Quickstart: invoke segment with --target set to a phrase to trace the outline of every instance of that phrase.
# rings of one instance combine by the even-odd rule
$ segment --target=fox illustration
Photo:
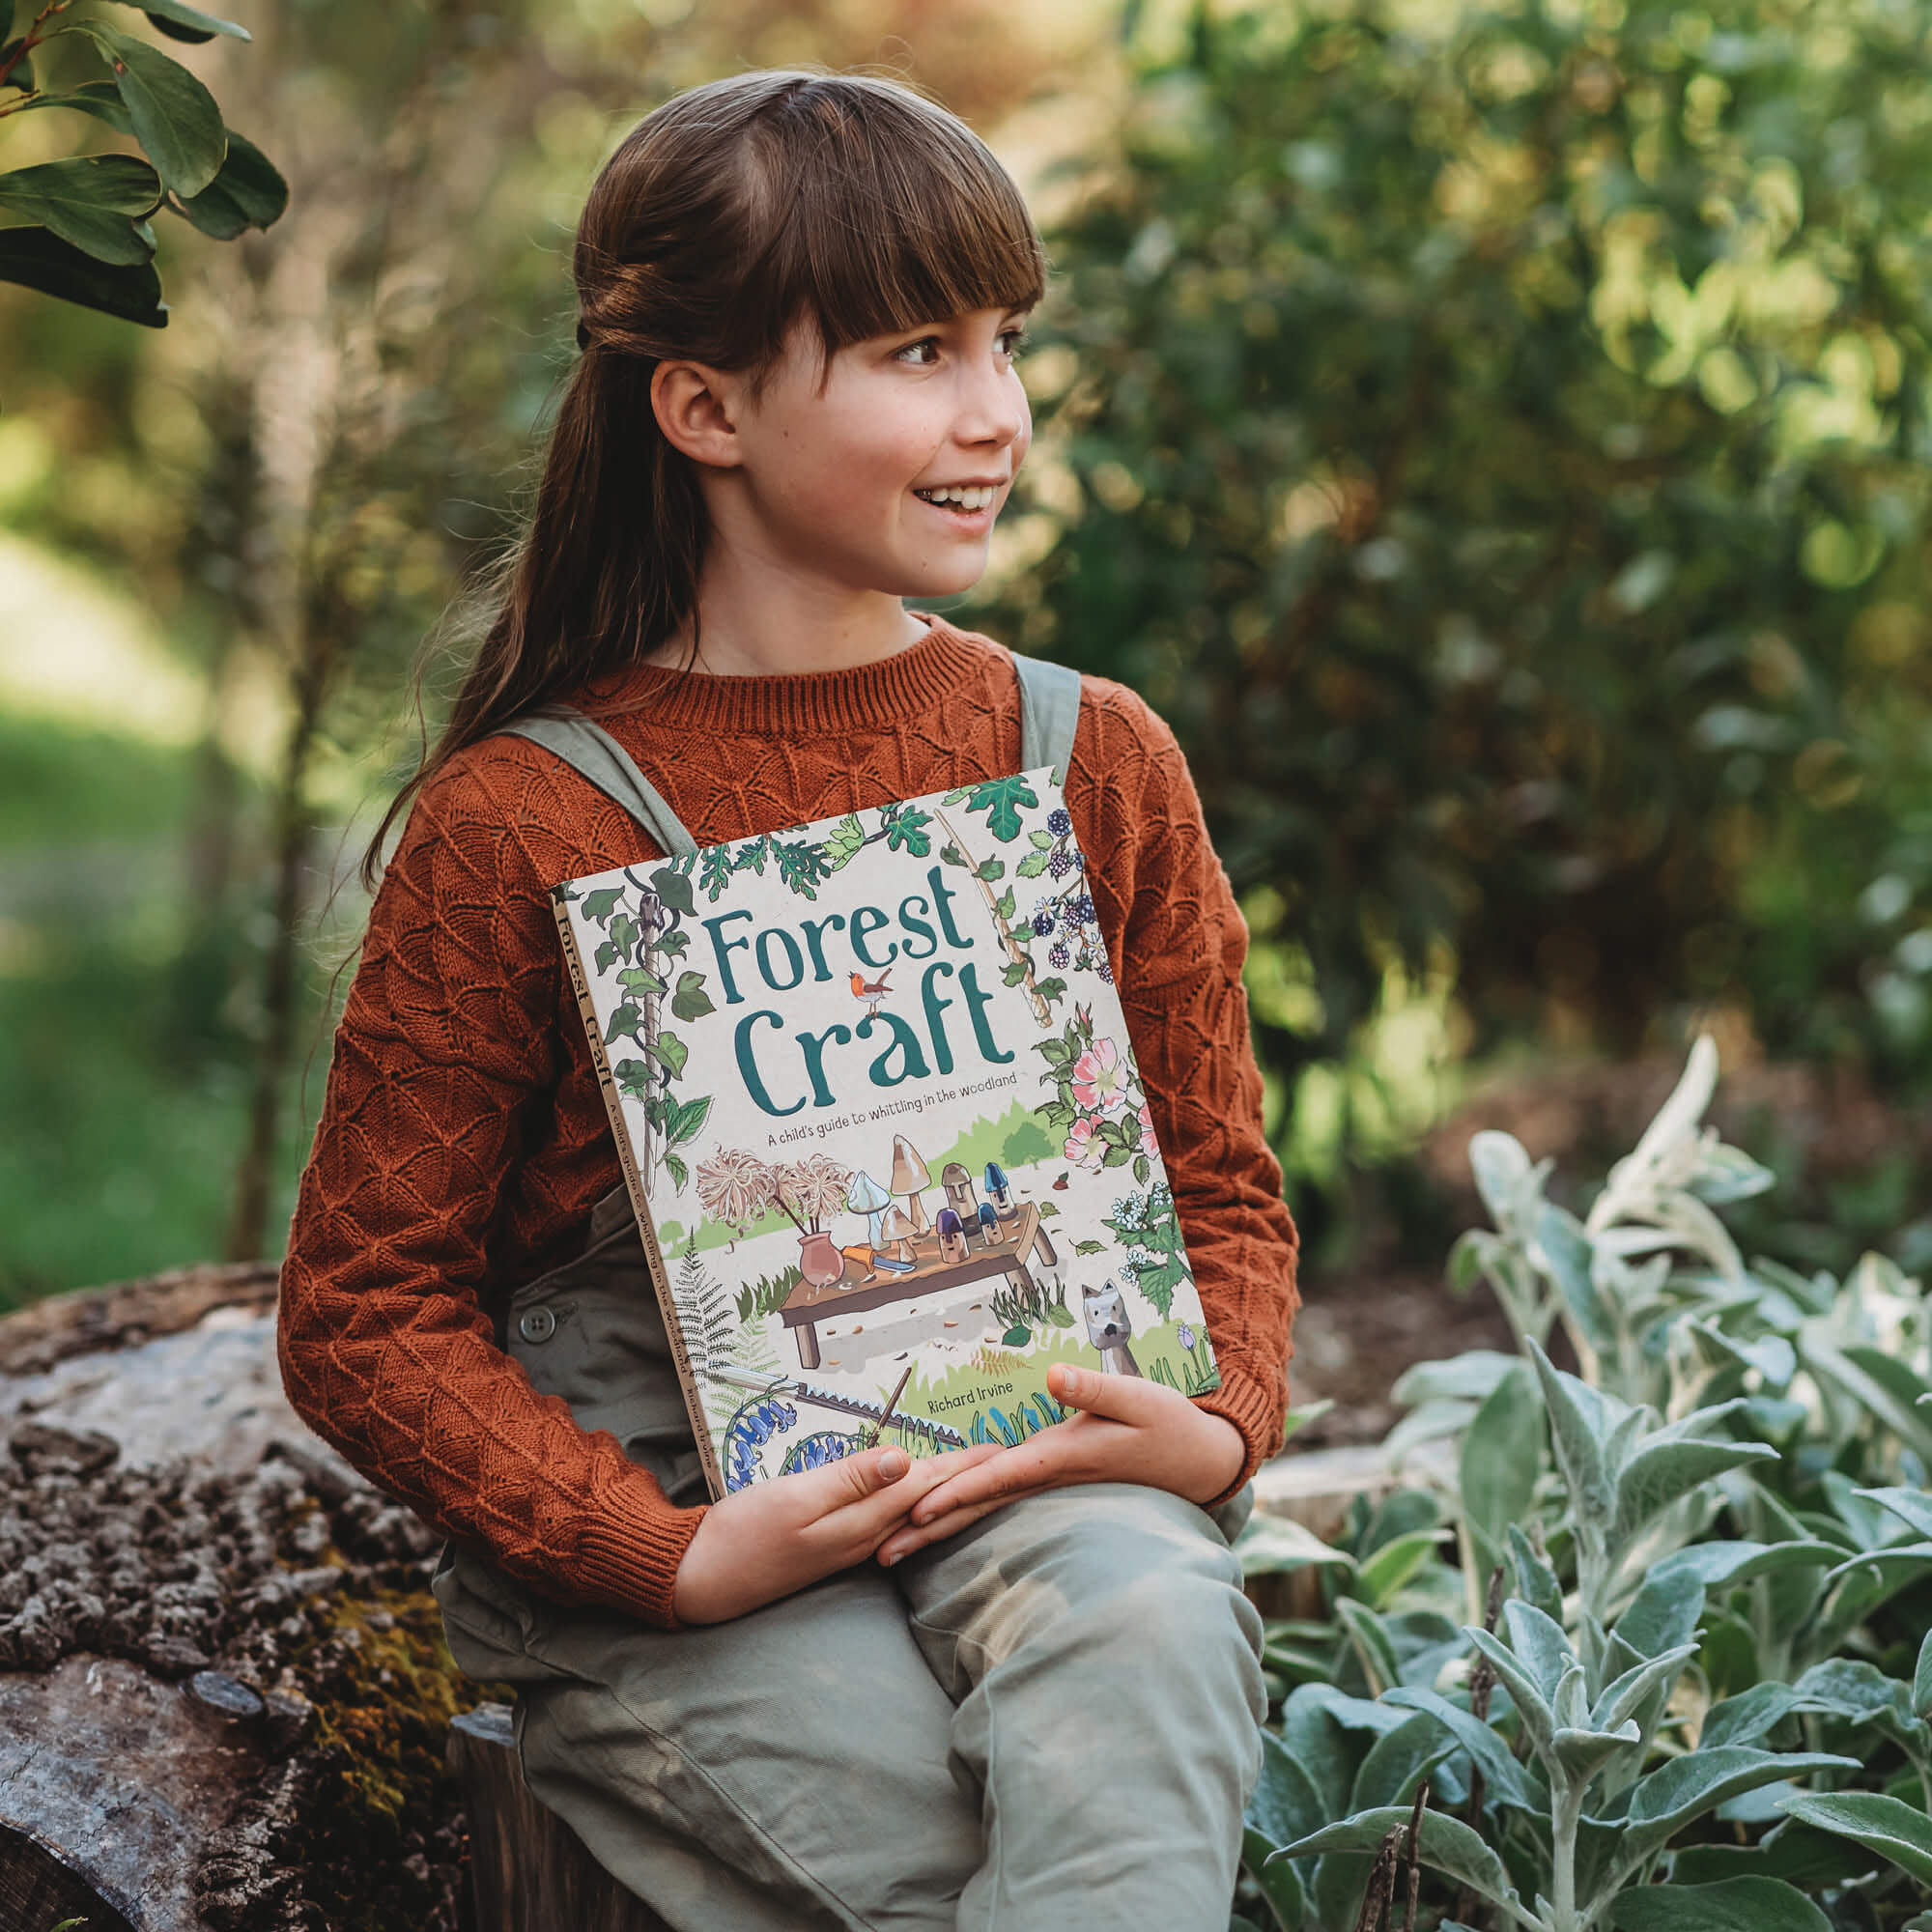
[[[1138,1377],[1142,1375],[1128,1345],[1132,1330],[1121,1291],[1110,1276],[1100,1288],[1083,1287],[1082,1309],[1091,1344],[1101,1352],[1103,1372]]]

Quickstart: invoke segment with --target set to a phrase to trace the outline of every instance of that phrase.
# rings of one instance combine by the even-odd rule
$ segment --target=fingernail
[[[1064,1385],[1067,1395],[1073,1397],[1082,1396],[1086,1391],[1087,1378],[1084,1372],[1075,1369],[1068,1369],[1065,1371]]]
[[[881,1551],[880,1560],[883,1567],[893,1567],[899,1559],[898,1552],[886,1553]]]
[[[882,1455],[877,1465],[881,1475],[888,1481],[895,1480],[907,1472],[910,1466],[909,1458],[900,1450],[890,1450]]]

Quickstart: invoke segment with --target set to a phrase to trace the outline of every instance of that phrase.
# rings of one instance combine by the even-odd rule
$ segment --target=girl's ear
[[[743,462],[734,419],[741,405],[739,386],[728,374],[693,361],[663,361],[652,374],[650,403],[663,436],[680,452],[695,461],[715,468],[736,468]]]

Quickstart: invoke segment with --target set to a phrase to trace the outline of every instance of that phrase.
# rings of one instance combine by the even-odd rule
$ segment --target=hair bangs
[[[781,331],[807,314],[817,323],[827,358],[848,344],[984,309],[1031,308],[1044,294],[1047,265],[1040,239],[1018,188],[991,152],[965,126],[904,87],[841,76],[802,86],[767,120],[767,186],[774,216],[768,252],[767,314],[783,319]]]

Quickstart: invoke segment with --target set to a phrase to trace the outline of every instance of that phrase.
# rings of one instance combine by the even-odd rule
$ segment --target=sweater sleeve
[[[1073,766],[1092,774],[1081,839],[1094,860],[1090,888],[1116,967],[1119,988],[1222,1382],[1196,1402],[1236,1425],[1249,1451],[1233,1493],[1284,1443],[1291,1323],[1297,1305],[1298,1235],[1282,1194],[1282,1173],[1264,1133],[1262,1080],[1253,1051],[1242,974],[1249,932],[1208,837],[1200,800],[1182,753],[1166,724],[1132,692],[1108,680],[1090,679]]]
[[[542,1595],[562,1601],[606,1603],[668,1629],[676,1569],[704,1511],[676,1508],[607,1433],[584,1434],[561,1398],[537,1394],[520,1365],[498,1348],[480,1297],[497,1201],[528,1132],[541,1130],[559,1065],[557,940],[546,884],[582,868],[563,849],[532,853],[533,831],[503,773],[471,754],[453,761],[418,800],[380,889],[336,1039],[322,1116],[299,1191],[281,1280],[276,1344],[284,1386],[298,1413],[372,1481]]]

